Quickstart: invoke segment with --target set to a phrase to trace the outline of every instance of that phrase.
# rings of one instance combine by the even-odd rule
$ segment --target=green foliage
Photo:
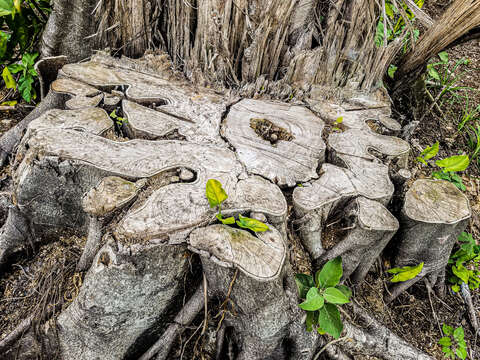
[[[124,124],[125,124],[129,121],[125,118],[121,117],[116,114],[116,110],[113,110],[109,115],[111,118],[115,120],[116,124],[120,127]]]
[[[438,342],[442,347],[445,358],[450,359],[456,359],[457,357],[460,359],[465,360],[467,356],[467,345],[464,339],[464,331],[462,325],[454,330],[451,326],[444,324],[443,323],[442,330],[445,336],[441,338]]]
[[[35,59],[39,54],[31,52],[39,39],[44,26],[47,20],[47,16],[51,9],[50,2],[45,0],[0,0],[0,63],[4,64],[4,68],[2,74],[6,87],[10,89],[16,89],[25,101],[29,103],[36,98],[36,93],[34,87],[35,80],[38,75],[33,67]],[[14,74],[21,73],[16,80]]]
[[[338,117],[335,122],[335,125],[332,130],[335,131],[341,132],[342,131],[339,126],[341,123],[342,125],[343,120],[343,116],[339,117]]]
[[[465,191],[466,189],[460,176],[455,173],[458,172],[465,171],[468,167],[470,163],[469,155],[464,154],[462,155],[456,155],[443,159],[435,161],[435,163],[441,170],[432,172],[432,177],[436,179],[440,179],[448,181],[454,184],[459,190]],[[428,161],[436,156],[439,150],[439,143],[438,141],[431,146],[427,146],[416,159],[419,162],[425,165],[429,165]]]
[[[438,154],[439,148],[439,142],[437,141],[436,143],[431,146],[427,146],[422,152],[419,157],[416,158],[416,160],[426,165],[428,165],[427,161],[434,157]]]
[[[479,288],[480,284],[480,272],[478,268],[480,260],[480,247],[473,238],[472,235],[466,232],[462,232],[458,239],[459,245],[457,250],[450,256],[447,267],[449,276],[448,280],[452,285],[452,290],[458,292],[462,283],[462,282],[468,285],[471,290]]]
[[[415,16],[408,7],[402,0],[396,1],[402,7],[402,11],[396,8],[394,4],[391,0],[385,0],[385,10],[386,20],[382,15],[377,24],[375,36],[375,43],[377,47],[384,46],[398,37],[403,36],[404,41],[403,51],[406,52],[412,41],[417,41],[421,32],[417,29],[410,30],[411,26],[406,25],[407,22],[412,22],[415,18]],[[396,66],[391,66],[388,71],[388,75],[393,78],[393,75],[396,69]],[[415,0],[416,5],[420,8],[423,6],[424,0]],[[386,32],[385,30],[385,26],[387,26]],[[385,32],[386,34],[386,40],[385,37]],[[407,19],[404,18],[405,15]]]
[[[343,329],[343,325],[337,305],[349,303],[352,292],[347,286],[339,284],[343,272],[341,256],[327,262],[315,275],[315,281],[312,276],[304,274],[296,274],[295,279],[300,299],[306,299],[298,306],[307,312],[306,323],[307,331],[311,332],[315,326],[320,335],[327,333],[338,339]]]
[[[242,216],[243,215],[239,214],[239,220],[236,221],[236,223],[239,227],[249,229],[255,232],[264,232],[270,229],[269,228],[268,226],[262,222],[258,220]]]
[[[31,53],[26,53],[22,56],[21,63],[17,64],[12,64],[4,67],[2,74],[6,87],[12,89],[17,88],[17,89],[24,100],[28,103],[30,103],[32,99],[36,99],[36,93],[33,84],[38,75],[34,67],[35,60],[38,55],[37,53],[29,54]],[[11,74],[16,74],[21,73],[17,83]]]
[[[216,214],[216,218],[225,225],[233,225],[235,224],[241,228],[245,228],[254,232],[264,232],[270,229],[269,227],[261,221],[247,217],[245,217],[240,214],[238,220],[235,220],[235,217],[232,216],[224,219],[221,213],[221,204],[229,198],[226,192],[223,188],[221,183],[215,179],[209,179],[206,184],[206,197],[208,201],[211,208],[218,207],[218,213]]]
[[[394,274],[393,278],[390,280],[392,283],[399,282],[403,282],[414,278],[421,272],[423,268],[424,262],[421,262],[421,263],[415,266],[407,266],[394,268],[387,270],[388,273],[393,274]]]
[[[24,55],[33,49],[34,46],[39,39],[44,26],[47,20],[47,16],[51,9],[50,2],[45,0],[28,0],[24,1],[14,0],[0,0],[0,20],[2,27],[0,34],[0,62],[5,63],[9,63],[15,61],[16,54]]]

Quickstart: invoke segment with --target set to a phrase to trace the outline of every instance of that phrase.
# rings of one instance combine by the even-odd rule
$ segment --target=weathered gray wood
[[[103,94],[100,90],[79,81],[74,80],[70,78],[64,77],[54,81],[51,86],[53,92],[67,94],[73,97],[65,103],[67,109],[82,109],[90,107],[97,107],[103,98]]]
[[[387,299],[390,301],[427,275],[432,287],[436,285],[439,295],[444,293],[445,268],[454,245],[459,235],[465,228],[471,215],[469,202],[465,195],[450,182],[439,180],[418,179],[412,186],[405,195],[405,199],[400,218],[401,225],[397,240],[398,246],[395,258],[395,266],[417,265],[424,261],[423,270],[416,278],[393,286]]]
[[[113,215],[113,213],[129,203],[137,196],[139,190],[143,188],[146,183],[145,179],[141,179],[135,183],[116,177],[110,176],[105,178],[96,186],[88,191],[84,196],[82,200],[82,206],[84,211],[89,214],[89,224],[87,240],[84,250],[77,264],[76,271],[86,271],[90,266],[94,257],[101,246],[101,240],[103,233],[102,229],[108,217]]]
[[[370,268],[399,228],[398,221],[383,205],[376,201],[370,200],[363,197],[357,197],[344,207],[342,211],[342,217],[353,219],[353,223],[345,238],[341,239],[333,248],[326,252],[318,259],[318,263],[332,259],[338,256],[342,256],[344,280],[351,276],[353,282],[358,284],[363,281]]]
[[[274,228],[270,224],[270,231],[257,233],[255,237],[245,230],[237,229],[224,225],[213,225],[208,227],[194,230],[189,236],[189,249],[202,255],[207,256],[213,261],[224,266],[237,268],[249,276],[260,281],[267,281],[278,277],[282,268],[286,255],[286,248],[281,234]]]
[[[324,125],[323,121],[306,108],[279,103],[245,99],[232,106],[226,120],[222,131],[227,140],[234,146],[239,157],[250,173],[257,174],[271,180],[281,186],[293,186],[299,182],[305,182],[317,177],[316,170],[319,164],[323,163],[325,156],[325,145],[322,139]],[[278,138],[271,139],[272,133]],[[267,121],[262,125],[262,119]],[[287,139],[282,141],[282,135]]]
[[[153,326],[166,312],[173,303],[183,287],[184,276],[188,270],[188,262],[184,255],[185,247],[181,245],[149,245],[128,247],[111,240],[99,251],[84,281],[79,294],[68,308],[59,315],[57,322],[62,359],[106,359],[117,360],[125,357],[130,347],[144,331]]]

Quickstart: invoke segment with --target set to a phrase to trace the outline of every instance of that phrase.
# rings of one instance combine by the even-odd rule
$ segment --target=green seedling
[[[38,75],[34,67],[35,60],[39,53],[28,54],[30,53],[26,53],[22,56],[21,63],[5,66],[2,72],[2,76],[6,87],[10,89],[17,89],[24,100],[28,103],[30,103],[32,99],[36,99],[36,93],[33,84]],[[17,83],[12,75],[17,73],[21,73]]]
[[[466,232],[462,232],[458,239],[460,244],[458,249],[450,256],[447,267],[449,276],[448,279],[452,285],[452,289],[454,292],[458,292],[462,283],[466,283],[471,290],[479,288],[480,284],[480,272],[478,268],[480,261],[480,247],[473,238],[472,235]]]
[[[445,358],[450,359],[456,359],[457,357],[462,360],[465,360],[467,356],[467,345],[464,339],[464,331],[462,325],[454,330],[453,327],[443,324],[442,329],[445,336],[441,338],[438,342],[442,347]]]
[[[114,110],[108,115],[113,119],[114,119],[116,123],[119,127],[122,127],[123,125],[128,123],[128,120],[125,118],[121,117],[117,115],[116,114],[116,110]]]
[[[223,202],[229,198],[226,192],[223,188],[221,183],[215,179],[209,179],[206,184],[206,196],[208,201],[211,208],[218,207],[218,213],[216,214],[216,218],[225,225],[233,225],[235,224],[241,228],[250,230],[254,232],[264,232],[270,229],[269,227],[261,221],[243,216],[240,213],[237,221],[234,216],[224,218],[221,212],[221,207]]]
[[[349,303],[352,292],[347,286],[338,284],[343,274],[342,261],[340,256],[327,262],[315,275],[315,280],[311,275],[303,274],[296,274],[295,279],[298,290],[299,297],[305,300],[298,306],[307,312],[306,323],[307,331],[311,332],[315,326],[318,333],[323,334],[327,333],[335,338],[339,338],[343,329],[343,325],[337,305]]]

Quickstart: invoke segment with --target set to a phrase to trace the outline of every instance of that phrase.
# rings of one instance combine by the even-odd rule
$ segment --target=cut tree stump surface
[[[308,348],[310,357],[321,339],[304,331],[293,279],[286,231],[290,220],[316,265],[338,255],[345,258],[345,274],[360,282],[399,227],[398,222],[386,207],[395,191],[389,175],[406,172],[409,144],[391,135],[399,132],[399,126],[390,116],[388,104],[359,95],[341,104],[311,98],[307,104],[293,104],[257,99],[240,99],[193,86],[167,72],[155,74],[140,70],[135,61],[108,58],[102,55],[83,63],[65,65],[50,91],[65,95],[64,105],[68,110],[50,110],[31,123],[18,149],[14,167],[15,203],[0,234],[0,263],[5,262],[13,252],[35,240],[69,231],[85,235],[88,229],[91,240],[80,269],[89,268],[78,296],[58,318],[62,359],[91,359],[94,353],[105,359],[123,358],[129,354],[141,334],[147,331],[160,319],[167,319],[182,287],[179,283],[188,272],[184,255],[187,248],[199,254],[211,295],[230,296],[227,291],[234,269],[240,269],[232,296],[239,308],[237,317],[226,316],[225,321],[237,333],[240,360],[271,356],[285,343],[290,342],[300,349]],[[205,185],[210,178],[220,181],[228,196],[221,209],[224,217],[242,215],[262,219],[271,229],[259,234],[219,224],[205,196]],[[350,227],[327,251],[322,244],[324,229],[339,220]],[[417,208],[404,212],[421,223],[423,214],[436,204],[432,193],[425,190],[415,192],[422,200]],[[125,139],[106,112],[115,109],[127,120],[121,126]],[[458,198],[446,188],[438,197],[443,205]],[[450,217],[468,215],[461,205],[447,212]],[[282,316],[275,321],[274,313]]]

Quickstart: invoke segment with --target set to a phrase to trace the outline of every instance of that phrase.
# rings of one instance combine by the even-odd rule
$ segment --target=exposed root
[[[463,282],[462,282],[461,286],[461,290],[460,292],[463,299],[467,308],[467,312],[470,320],[470,322],[475,331],[477,335],[479,331],[478,319],[477,321],[476,312],[473,303],[471,295],[469,290],[468,285]]]
[[[353,341],[344,341],[341,345],[342,349],[351,354],[359,354],[378,357],[387,360],[398,360],[400,353],[403,360],[434,360],[430,356],[413,347],[384,326],[379,323],[364,310],[359,306],[352,302],[353,312],[364,325],[360,328],[347,321],[344,322],[345,336]]]
[[[148,360],[152,358],[156,355],[156,360],[162,360],[167,359],[167,357],[175,340],[194,319],[204,305],[205,301],[203,286],[199,286],[193,295],[177,315],[174,320],[174,321],[166,330],[155,344],[145,353],[138,360]]]
[[[95,216],[90,216],[90,220],[87,241],[84,250],[80,259],[76,267],[76,271],[80,272],[88,270],[92,263],[94,258],[101,246],[102,233],[103,221]]]

